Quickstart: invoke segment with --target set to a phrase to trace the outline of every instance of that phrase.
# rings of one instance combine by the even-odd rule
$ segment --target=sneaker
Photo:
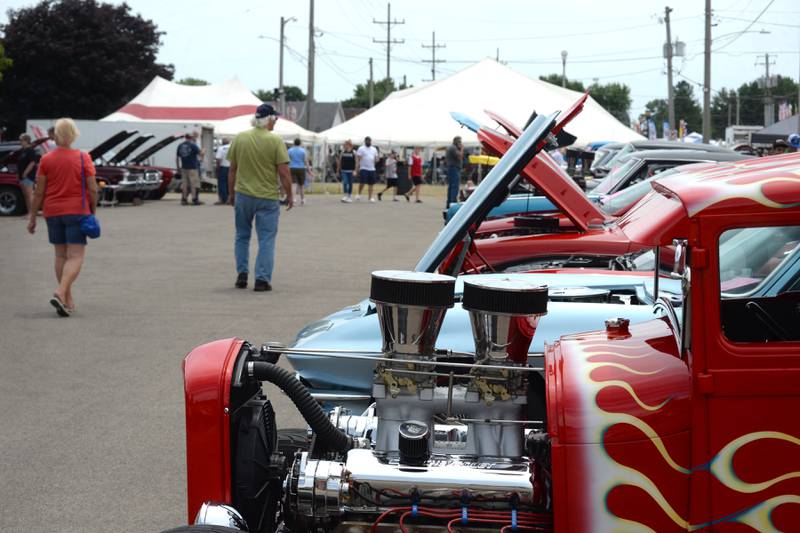
[[[382,201],[382,194],[384,193],[381,192],[377,193],[377,195],[378,201]]]
[[[361,200],[361,196],[360,195],[356,195],[355,197],[355,201],[358,202],[362,201]]]
[[[235,287],[238,288],[243,289],[247,287],[248,279],[248,273],[246,272],[242,272],[237,275],[236,283],[235,281]]]
[[[397,202],[399,201],[398,198],[394,197],[393,200],[393,202]]]
[[[415,202],[418,203],[423,203],[422,200],[417,199]]]
[[[185,198],[182,198],[181,201],[181,205],[185,206],[190,204],[188,202]]]
[[[197,199],[195,199],[194,201],[193,199],[192,205],[198,206],[199,205],[204,205],[204,202],[201,201]]]
[[[375,203],[376,201],[374,197],[371,197],[369,200],[370,203]]]
[[[300,201],[300,205],[305,205],[306,202],[304,198],[303,197]]]
[[[351,201],[348,196],[346,196],[346,195],[342,197],[340,201],[343,203],[349,203],[347,202]]]
[[[254,291],[258,292],[271,291],[272,289],[270,283],[265,280],[256,279],[254,285]]]
[[[407,192],[405,195],[404,193],[405,199],[406,197],[407,202],[410,202],[410,196]]]

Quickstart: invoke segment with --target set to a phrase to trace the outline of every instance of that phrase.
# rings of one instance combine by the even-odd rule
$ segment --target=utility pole
[[[566,88],[566,61],[568,53],[566,50],[562,50],[561,54],[562,62],[562,88]]]
[[[710,139],[711,122],[710,111],[710,95],[711,73],[711,0],[705,0],[705,26],[704,49],[704,74],[703,97],[703,113],[702,128],[703,142],[707,143]]]
[[[770,58],[769,53],[764,53],[764,60],[765,71],[764,86],[765,95],[764,104],[764,127],[774,124],[774,102],[771,93],[771,80],[769,71],[770,63]],[[756,62],[756,67],[763,64]]]
[[[374,93],[373,86],[374,88],[373,73],[373,59],[369,57],[369,79],[368,86],[369,108],[373,107],[374,103]]]
[[[292,21],[296,21],[296,17],[291,17],[287,19],[281,16],[280,23],[280,43],[279,66],[279,112],[284,116],[286,112],[286,104],[283,76],[284,70],[284,48],[285,40],[284,29],[286,24]]]
[[[385,24],[387,28],[387,37],[385,41],[379,40],[373,38],[373,42],[379,44],[386,44],[386,76],[387,80],[391,78],[390,73],[390,67],[391,45],[394,44],[404,44],[404,39],[396,40],[391,39],[391,26],[396,25],[405,24],[405,20],[400,21],[391,19],[391,4],[387,2],[387,17],[386,21],[378,21],[373,18],[373,24]]]
[[[737,88],[735,96],[736,100],[736,125],[740,125],[740,96],[739,91]]]
[[[423,62],[431,63],[431,72],[432,76],[431,80],[423,80],[426,81],[435,81],[436,77],[436,64],[438,63],[447,62],[441,59],[437,60],[436,57],[436,50],[439,48],[446,48],[446,44],[436,44],[435,31],[432,34],[432,44],[428,45],[422,44],[421,46],[424,48],[431,48],[432,58],[431,60],[423,60]]]
[[[670,15],[673,9],[667,6],[665,10],[666,40],[666,44],[664,49],[667,61],[668,100],[668,119],[670,132],[664,132],[667,139],[671,139],[671,131],[676,129],[675,116],[673,77],[672,67],[673,53],[673,46],[671,38]]]
[[[314,32],[314,0],[310,0],[309,33],[308,73],[308,82],[307,95],[305,109],[305,127],[311,130],[312,118],[312,112],[314,101],[314,59],[315,55]]]

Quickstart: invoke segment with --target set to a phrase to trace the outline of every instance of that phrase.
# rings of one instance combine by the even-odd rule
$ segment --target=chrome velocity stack
[[[540,317],[547,314],[548,288],[517,279],[499,278],[485,278],[476,276],[473,280],[468,278],[464,280],[463,307],[469,311],[475,346],[475,362],[482,364],[523,364],[527,362],[528,351]]]
[[[443,275],[422,272],[385,270],[372,272],[372,278],[370,299],[376,304],[383,342],[382,350],[388,357],[405,356],[432,358],[437,337],[447,309],[453,306],[455,278]]]

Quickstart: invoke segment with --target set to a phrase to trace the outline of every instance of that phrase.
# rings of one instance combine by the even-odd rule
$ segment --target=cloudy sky
[[[568,2],[522,0],[393,0],[391,17],[406,23],[392,27],[392,38],[405,41],[392,47],[391,76],[396,79],[406,76],[408,83],[418,85],[431,78],[430,51],[432,32],[445,47],[437,50],[438,57],[447,61],[436,66],[438,79],[483,58],[497,56],[510,67],[533,77],[561,71],[561,50],[567,51],[567,76],[589,84],[596,79],[603,83],[615,81],[629,84],[633,99],[632,114],[639,114],[648,100],[666,97],[666,77],[662,49],[665,39],[664,6],[672,7],[672,36],[686,43],[686,56],[675,60],[676,77],[697,84],[703,79],[703,0],[635,1],[612,1],[572,0]],[[235,0],[127,0],[133,11],[155,21],[164,34],[159,60],[176,66],[176,78],[192,76],[215,83],[236,76],[252,89],[277,87],[280,16],[297,18],[286,26],[285,84],[307,88],[309,1]],[[764,74],[763,53],[770,53],[771,71],[797,79],[800,74],[800,4],[791,0],[714,0],[712,88],[733,87]],[[350,97],[356,84],[369,78],[368,59],[373,57],[376,80],[386,74],[386,48],[372,39],[386,40],[386,25],[373,24],[373,20],[387,20],[387,3],[383,0],[316,0],[316,100],[338,100]],[[4,0],[3,5],[8,8],[30,5],[30,0]]]

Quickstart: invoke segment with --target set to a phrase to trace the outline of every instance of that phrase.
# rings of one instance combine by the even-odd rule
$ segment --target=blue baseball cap
[[[263,103],[257,107],[255,114],[255,118],[264,118],[270,116],[279,116],[279,113],[271,105],[266,103]]]
[[[792,133],[794,134],[789,135],[787,140],[790,145],[795,148],[800,148],[800,134],[796,133]]]

